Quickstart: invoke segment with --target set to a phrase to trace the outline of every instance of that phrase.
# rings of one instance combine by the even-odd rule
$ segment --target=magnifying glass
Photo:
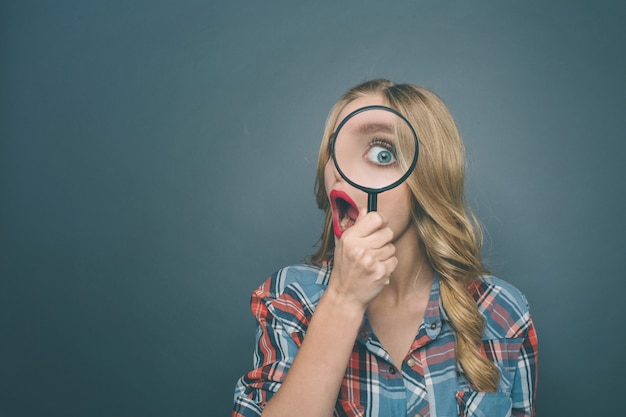
[[[336,169],[344,180],[355,188],[368,193],[368,212],[377,210],[377,197],[379,193],[395,188],[407,179],[414,169],[418,159],[419,147],[417,134],[408,120],[396,110],[386,106],[375,105],[360,108],[347,115],[339,124],[333,136],[331,144],[332,156]]]

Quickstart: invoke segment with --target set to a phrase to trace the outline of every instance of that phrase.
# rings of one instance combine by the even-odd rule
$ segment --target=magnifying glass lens
[[[411,126],[405,119],[387,108],[374,107],[352,115],[348,120],[344,120],[335,135],[333,151],[336,165],[343,177],[348,179],[361,188],[376,191],[383,191],[404,180],[406,175],[413,167],[417,154],[417,142],[415,134]]]

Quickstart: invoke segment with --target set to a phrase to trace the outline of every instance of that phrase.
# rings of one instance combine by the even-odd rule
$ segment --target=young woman
[[[309,264],[290,266],[275,273],[252,294],[251,306],[258,323],[254,368],[236,383],[233,416],[421,416],[428,417],[475,416],[485,417],[534,416],[537,367],[537,338],[525,297],[515,287],[486,273],[480,260],[480,231],[464,201],[464,148],[449,111],[438,97],[421,87],[377,79],[350,89],[330,111],[319,155],[316,186],[317,203],[327,213],[320,246]],[[339,174],[331,157],[331,139],[340,122],[353,111],[371,105],[389,106],[408,118],[419,138],[419,160],[407,182],[378,196],[378,210],[367,213],[367,194],[348,184]]]

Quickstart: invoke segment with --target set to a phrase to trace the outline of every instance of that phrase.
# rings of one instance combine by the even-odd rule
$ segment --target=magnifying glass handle
[[[368,194],[368,212],[377,211],[377,193],[371,192],[369,193]]]

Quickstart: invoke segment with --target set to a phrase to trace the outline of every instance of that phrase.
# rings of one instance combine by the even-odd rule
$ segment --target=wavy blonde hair
[[[324,182],[324,168],[330,157],[330,141],[340,113],[349,102],[361,97],[378,95],[384,97],[386,104],[403,114],[413,125],[418,135],[420,151],[417,167],[407,181],[411,193],[412,217],[426,255],[432,267],[441,277],[441,296],[444,307],[457,336],[457,360],[473,387],[481,391],[496,391],[499,375],[497,367],[481,354],[481,337],[485,321],[467,287],[486,272],[482,264],[480,252],[482,233],[477,221],[465,201],[464,194],[465,159],[463,143],[455,123],[445,104],[433,93],[421,87],[408,84],[396,84],[386,79],[376,79],[361,84],[349,90],[335,105],[329,113],[319,154],[315,187],[316,198],[319,208],[325,211],[325,222],[319,248],[311,258],[313,262],[320,263],[332,260],[334,249],[334,238],[332,230],[332,214]]]

